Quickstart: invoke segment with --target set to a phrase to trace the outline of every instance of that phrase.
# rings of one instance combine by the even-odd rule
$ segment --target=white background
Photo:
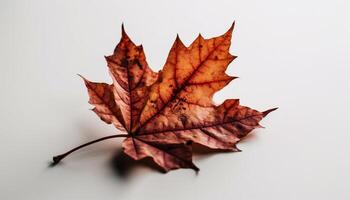
[[[50,200],[55,199],[127,199],[237,199],[246,200],[335,199],[343,200],[350,199],[349,184],[350,177],[349,140],[350,83],[349,79],[350,49],[350,1],[299,0],[289,1],[274,0],[238,1],[137,1],[18,1],[2,0],[0,4],[0,135],[0,199]],[[215,96],[215,101],[219,103],[228,98],[240,98],[242,104],[261,110],[278,106],[279,110],[270,114],[262,123],[266,128],[254,131],[252,135],[238,145],[244,152],[238,153],[196,154],[193,161],[202,169],[198,174],[186,168],[163,174],[145,164],[135,164],[124,158],[116,159],[120,146],[120,139],[115,139],[91,146],[76,153],[54,168],[48,167],[51,157],[82,143],[117,132],[113,127],[105,124],[91,111],[85,87],[76,73],[80,73],[93,81],[110,81],[103,56],[111,53],[119,40],[121,23],[124,22],[129,36],[138,44],[143,44],[149,64],[156,71],[161,69],[177,32],[187,46],[201,32],[204,37],[218,36],[228,29],[234,19],[236,22],[231,52],[239,57],[229,66],[228,73],[240,77]]]

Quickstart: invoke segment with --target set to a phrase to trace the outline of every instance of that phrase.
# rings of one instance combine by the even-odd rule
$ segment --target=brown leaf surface
[[[220,105],[215,105],[212,100],[213,94],[223,88],[235,78],[224,73],[228,66],[236,57],[229,53],[234,23],[231,28],[223,35],[209,39],[204,39],[200,34],[188,48],[177,37],[170,51],[163,70],[157,74],[150,69],[146,61],[142,46],[136,46],[125,32],[122,26],[122,37],[113,54],[106,57],[110,74],[114,83],[110,85],[103,83],[94,83],[84,79],[90,99],[89,103],[95,106],[93,110],[100,118],[108,124],[112,123],[115,127],[128,133],[128,137],[122,145],[126,154],[136,160],[150,157],[161,167],[166,171],[178,168],[187,168],[198,169],[192,162],[192,152],[191,141],[215,149],[238,151],[236,143],[254,129],[260,126],[258,122],[275,108],[262,112],[240,105],[238,99],[229,99]]]

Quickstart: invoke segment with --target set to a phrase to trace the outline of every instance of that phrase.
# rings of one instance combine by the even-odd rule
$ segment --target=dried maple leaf
[[[178,168],[190,168],[198,170],[192,161],[192,142],[214,149],[237,151],[236,143],[254,129],[260,126],[259,121],[276,108],[262,112],[240,105],[238,99],[229,99],[220,105],[215,105],[212,100],[213,94],[223,88],[235,78],[225,73],[227,67],[236,57],[229,53],[234,23],[231,28],[223,35],[209,39],[204,39],[200,34],[188,48],[177,37],[171,49],[163,70],[158,73],[153,72],[148,66],[142,46],[137,46],[130,40],[122,25],[122,36],[121,40],[115,49],[113,55],[106,57],[110,75],[113,80],[112,84],[90,82],[83,77],[90,98],[89,103],[95,106],[92,110],[104,121],[127,133],[123,134],[107,136],[80,146],[64,154],[54,157],[54,163],[57,163],[69,154],[80,148],[99,141],[116,137],[126,137],[122,144],[125,153],[137,161],[149,156],[161,167],[166,171]]]

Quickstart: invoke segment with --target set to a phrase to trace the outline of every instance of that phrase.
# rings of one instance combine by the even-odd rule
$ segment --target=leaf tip
[[[234,29],[235,25],[235,20],[234,20],[230,28],[232,31]]]
[[[122,34],[123,34],[127,33],[125,31],[124,22],[122,22],[121,31],[122,29]]]
[[[84,77],[80,74],[78,72],[77,76],[79,76],[81,78],[85,81],[86,81],[85,77]]]
[[[266,128],[260,124],[259,125],[258,123],[257,128]]]
[[[262,112],[263,116],[264,117],[268,115],[269,113],[278,109],[278,107],[274,108],[273,108]]]
[[[235,22],[234,20],[232,24],[226,33],[224,35],[229,37],[230,39],[235,26]]]
[[[124,23],[123,21],[121,29],[122,35],[122,39],[129,39],[129,37],[126,32],[125,30]]]
[[[111,61],[111,56],[104,56],[104,57],[107,62],[107,63]]]
[[[175,41],[177,42],[181,42],[181,40],[179,34],[177,32]]]
[[[204,40],[204,38],[200,32],[198,35],[198,37],[200,40]]]
[[[197,174],[200,170],[197,166],[192,163],[191,170],[192,168],[195,172],[196,171]]]
[[[174,45],[177,47],[179,47],[177,46],[178,44],[180,48],[181,47],[185,47],[185,46],[181,40],[179,34],[177,33]]]
[[[232,151],[235,152],[242,152],[241,148],[240,150],[236,145],[234,145]]]

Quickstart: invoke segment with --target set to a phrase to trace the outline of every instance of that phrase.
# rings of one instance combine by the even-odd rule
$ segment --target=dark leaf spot
[[[125,68],[127,68],[129,64],[129,61],[128,60],[124,58],[124,59],[121,60],[121,66]]]
[[[188,118],[187,120],[187,116],[183,115],[181,115],[180,114],[179,119],[183,125],[184,126],[186,126]]]
[[[133,61],[133,63],[137,65],[138,66],[140,70],[142,70],[142,66],[139,60],[140,59],[135,58]]]

